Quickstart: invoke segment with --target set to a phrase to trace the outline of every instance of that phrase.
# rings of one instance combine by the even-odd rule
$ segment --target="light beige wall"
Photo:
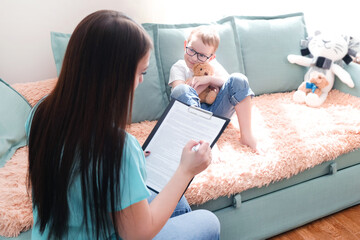
[[[149,9],[149,1],[143,0],[132,0],[128,1],[124,0],[55,0],[0,0],[0,78],[11,83],[43,80],[49,78],[56,76],[56,70],[51,50],[50,39],[50,31],[71,33],[76,26],[85,16],[94,11],[101,9],[115,9],[124,12],[139,22],[150,20],[152,13]]]
[[[355,0],[332,1],[328,0],[304,0],[300,1],[284,0],[182,0],[175,1],[171,0],[0,0],[0,78],[10,83],[44,80],[56,76],[56,71],[50,45],[50,31],[71,33],[80,20],[90,13],[100,9],[113,9],[124,12],[139,23],[147,22],[168,23],[203,22],[214,21],[229,15],[273,15],[304,11],[307,24],[311,31],[318,29],[323,30],[332,29],[341,33],[348,32],[354,35],[360,35],[358,7]]]

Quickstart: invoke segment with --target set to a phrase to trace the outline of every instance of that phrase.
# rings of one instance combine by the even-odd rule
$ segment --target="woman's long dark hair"
[[[132,103],[134,92],[134,82],[137,65],[152,47],[151,41],[143,28],[127,17],[116,11],[101,10],[91,14],[81,21],[72,34],[65,55],[61,72],[54,90],[39,105],[33,117],[29,139],[29,164],[28,187],[32,189],[33,203],[38,212],[38,222],[41,234],[47,227],[50,233],[49,238],[60,238],[66,236],[69,220],[68,192],[74,176],[80,176],[83,202],[84,222],[88,230],[88,218],[97,225],[92,228],[97,232],[90,233],[99,237],[104,234],[109,234],[112,227],[116,226],[115,209],[115,199],[119,199],[121,161],[126,134],[124,130],[131,119]],[[113,226],[109,226],[109,209],[111,209],[113,221]],[[110,207],[108,203],[109,195],[111,200]]]

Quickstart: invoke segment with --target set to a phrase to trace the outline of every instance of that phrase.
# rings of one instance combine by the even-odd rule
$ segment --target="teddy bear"
[[[322,89],[323,89],[330,84],[329,83],[326,79],[324,75],[320,73],[320,74],[313,72],[309,82],[304,82],[299,86],[298,91],[306,92],[304,93],[307,94],[311,92],[319,96],[319,98],[322,93]]]
[[[202,103],[206,103],[210,105],[214,102],[216,98],[219,91],[219,89],[211,86],[208,86],[206,89],[199,94],[200,102]],[[198,63],[193,66],[193,71],[194,77],[197,76],[212,76],[214,73],[212,66],[209,63],[205,62],[203,63]]]
[[[350,38],[339,35],[329,35],[316,32],[314,36],[307,41],[303,41],[307,44],[302,44],[304,48],[301,50],[302,56],[290,54],[287,58],[290,63],[301,65],[309,68],[304,77],[304,81],[299,88],[293,95],[293,101],[300,103],[305,103],[311,107],[319,107],[326,99],[329,92],[334,85],[335,75],[344,83],[351,88],[354,88],[354,83],[349,73],[340,66],[342,59],[347,65],[353,60],[351,56],[357,56],[357,52],[351,48],[352,43]],[[303,88],[306,84],[319,87],[313,91],[303,91]],[[311,83],[311,80],[317,78],[322,82],[327,81],[327,85],[323,88],[320,83]],[[304,57],[304,55],[310,55],[310,57]]]

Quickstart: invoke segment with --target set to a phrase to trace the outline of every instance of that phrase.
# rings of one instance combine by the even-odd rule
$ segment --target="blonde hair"
[[[218,47],[220,42],[220,38],[215,26],[211,25],[203,25],[201,26],[195,27],[191,32],[189,36],[187,41],[190,42],[192,38],[193,35],[196,35],[201,38],[202,42],[206,45],[208,45],[214,47],[214,53],[215,53]]]

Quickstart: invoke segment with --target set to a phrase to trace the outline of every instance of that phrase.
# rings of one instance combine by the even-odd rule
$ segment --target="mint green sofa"
[[[324,163],[288,179],[260,188],[251,189],[234,195],[230,197],[222,197],[205,203],[199,206],[192,206],[194,210],[204,208],[211,210],[219,217],[221,224],[221,239],[264,239],[284,232],[343,209],[360,203],[360,180],[360,151],[359,149],[329,162]],[[296,13],[287,15],[271,17],[257,17],[235,16],[225,18],[213,23],[218,26],[221,42],[216,56],[219,62],[223,64],[228,72],[242,72],[248,77],[250,85],[256,95],[279,92],[285,92],[295,90],[303,80],[306,68],[288,63],[287,54],[300,54],[300,41],[308,36],[303,13]],[[143,24],[154,41],[154,51],[152,55],[149,70],[143,85],[136,91],[135,112],[146,107],[147,111],[139,113],[134,116],[134,121],[157,119],[169,102],[170,89],[167,83],[171,65],[183,57],[183,43],[191,28],[200,24],[184,24],[174,25],[152,24]],[[360,66],[356,64],[351,64],[345,67],[353,78],[356,88],[350,89],[337,79],[334,88],[360,97]],[[153,94],[145,96],[144,92]]]
[[[192,206],[193,209],[208,209],[214,212],[221,221],[221,240],[248,239],[265,239],[297,227],[314,220],[360,203],[360,150],[358,149],[332,161],[326,162],[288,179],[273,183],[267,186],[247,190],[228,197],[221,197],[198,206]],[[248,77],[251,88],[257,95],[280,92],[286,92],[295,90],[303,80],[306,69],[300,66],[290,64],[287,60],[287,54],[300,54],[300,41],[308,36],[303,13],[296,13],[286,15],[270,17],[231,16],[212,23],[217,25],[221,40],[216,57],[229,73],[240,72]],[[161,115],[169,102],[170,90],[168,83],[170,67],[179,59],[183,58],[183,43],[192,27],[207,23],[182,24],[172,25],[145,23],[144,27],[154,41],[154,49],[150,58],[150,64],[143,83],[136,89],[133,113],[133,122],[140,122],[146,120],[157,120]],[[60,70],[63,56],[70,34],[52,33],[52,46],[57,70]],[[360,97],[360,65],[351,64],[345,67],[353,78],[356,87],[351,89],[336,79],[335,89]],[[30,231],[20,234],[19,239],[28,239],[30,235]]]

